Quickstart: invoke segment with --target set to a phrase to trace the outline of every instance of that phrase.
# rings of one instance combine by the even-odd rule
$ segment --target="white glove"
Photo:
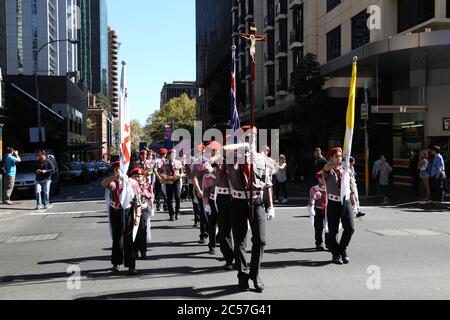
[[[270,221],[274,219],[275,219],[275,209],[273,207],[269,207],[271,208],[268,208],[266,212],[267,214],[267,220]]]
[[[207,215],[210,216],[212,212],[211,208],[209,204],[205,204],[207,205],[204,205],[204,210]]]

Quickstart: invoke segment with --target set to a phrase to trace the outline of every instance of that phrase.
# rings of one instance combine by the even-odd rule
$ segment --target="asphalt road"
[[[414,204],[395,207],[366,207],[367,216],[357,221],[355,234],[349,250],[352,263],[346,266],[330,265],[330,253],[315,253],[313,231],[301,198],[287,207],[277,208],[277,219],[268,224],[267,246],[261,274],[267,288],[264,293],[248,292],[243,293],[236,290],[237,278],[235,272],[222,272],[219,250],[217,256],[207,255],[208,247],[197,243],[198,229],[192,229],[193,217],[187,203],[183,204],[185,214],[178,222],[169,222],[167,213],[159,213],[153,220],[153,237],[147,261],[138,261],[139,276],[131,278],[122,275],[114,276],[109,272],[111,243],[104,203],[100,199],[103,193],[97,182],[89,185],[64,188],[61,194],[53,200],[54,206],[46,212],[32,211],[33,201],[19,200],[14,209],[0,207],[0,299],[218,299],[249,300],[282,299],[450,299],[450,211],[448,205],[440,207],[423,204]],[[80,272],[80,282],[69,274]]]

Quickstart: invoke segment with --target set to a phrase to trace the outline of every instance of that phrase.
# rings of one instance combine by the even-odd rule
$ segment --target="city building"
[[[90,151],[87,157],[89,161],[108,161],[110,156],[113,137],[113,123],[105,109],[96,104],[96,97],[92,93],[89,97],[89,102],[87,119],[89,119],[87,129],[87,142],[90,146]]]
[[[161,92],[161,103],[160,107],[162,108],[168,101],[174,98],[179,97],[183,94],[187,94],[190,99],[197,98],[199,94],[199,90],[195,81],[176,81],[169,84],[165,82]]]
[[[6,39],[6,25],[5,4],[5,0],[0,0],[0,69],[2,70],[2,74],[7,74],[7,58]]]
[[[197,120],[201,120],[205,126],[213,119],[210,114],[218,115],[220,110],[225,113],[224,118],[229,118],[230,113],[224,107],[230,105],[231,61],[231,54],[232,38],[230,37],[231,31],[231,15],[232,1],[226,0],[215,1],[203,0],[196,0],[196,37],[197,51],[196,55],[197,75],[196,79],[198,88],[200,88],[200,95],[197,101]]]
[[[118,59],[119,49],[120,45],[118,41],[118,33],[110,27],[108,29],[108,38],[109,46],[108,44],[109,52],[109,57],[108,61],[109,69],[108,73],[109,75],[109,90],[108,95],[111,105],[112,109],[112,113],[115,118],[118,118],[119,114],[119,72]]]
[[[86,144],[87,92],[81,89],[65,76],[39,76],[41,112],[41,123],[45,130],[45,136],[44,147],[53,151],[57,157],[59,163],[72,160],[84,160],[90,146]],[[37,119],[34,76],[9,75],[6,80],[6,100],[5,104],[7,117],[4,129],[4,139],[10,145],[17,146],[23,152],[33,152],[40,148],[39,142],[32,139],[30,128],[36,128],[38,124]]]
[[[38,74],[54,76],[69,76],[75,83],[78,69],[77,58],[77,44],[66,41],[52,43],[46,46],[48,42],[67,39],[76,39],[76,30],[78,25],[76,4],[76,0],[6,0],[6,30],[7,52],[7,64],[8,74],[15,75],[32,75],[35,71],[34,61],[39,49],[43,47],[38,58]]]
[[[450,132],[445,124],[450,116],[450,109],[447,104],[450,86],[450,1],[436,0],[320,0],[234,0],[231,9],[232,16],[228,23],[232,26],[231,37],[238,48],[239,65],[238,78],[245,87],[239,94],[238,100],[244,101],[245,109],[240,108],[240,114],[244,121],[248,120],[249,100],[249,68],[248,43],[239,38],[239,33],[248,32],[249,21],[255,21],[259,34],[265,33],[268,41],[257,46],[257,77],[255,86],[256,114],[258,121],[277,119],[295,104],[295,98],[290,89],[292,74],[307,52],[316,55],[321,66],[321,74],[327,79],[326,88],[332,100],[330,108],[339,108],[344,122],[347,103],[353,56],[359,57],[357,111],[361,111],[360,105],[364,102],[364,91],[366,86],[369,94],[370,114],[369,127],[372,163],[382,151],[388,154],[394,165],[394,181],[398,184],[410,184],[409,159],[411,150],[424,148],[430,144],[440,145],[445,155],[449,153]],[[293,136],[288,128],[281,127],[282,150],[292,156],[290,161],[301,162],[304,154],[311,147],[299,137]],[[357,158],[362,159],[364,152],[363,122],[358,116],[354,150]],[[209,24],[208,28],[217,28],[213,15],[197,15],[197,25]],[[343,133],[330,132],[327,148],[342,143]],[[222,40],[210,38],[209,47],[219,46]],[[199,110],[199,118],[205,117],[209,107]],[[202,56],[198,62],[198,72],[204,68]],[[200,48],[201,40],[197,36],[197,43]],[[295,139],[296,144],[288,143]]]
[[[78,37],[80,44],[78,57],[80,74],[81,80],[90,92],[95,93],[102,93],[108,97],[108,72],[109,68],[108,47],[108,31],[107,8],[106,0],[77,0],[78,7],[80,8],[81,23],[78,32]]]

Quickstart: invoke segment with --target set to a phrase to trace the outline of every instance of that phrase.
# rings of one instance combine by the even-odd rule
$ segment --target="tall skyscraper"
[[[109,48],[109,94],[108,94],[112,109],[113,116],[117,118],[119,115],[119,73],[118,58],[119,48],[118,35],[116,31],[110,27],[108,28]]]
[[[81,27],[78,33],[80,41],[80,49],[78,55],[80,63],[79,67],[81,75],[81,79],[91,93],[102,93],[108,96],[108,31],[107,8],[106,0],[77,0],[81,13]]]
[[[0,0],[0,67],[2,70],[2,74],[6,74],[7,59],[6,48],[6,26],[5,5],[5,0]]]
[[[75,0],[6,0],[7,65],[9,75],[31,75],[35,72],[34,59],[40,47],[51,41],[69,39],[76,34],[77,18]],[[38,59],[38,74],[58,76],[66,75],[77,70],[77,44],[64,42],[50,44],[42,49]]]

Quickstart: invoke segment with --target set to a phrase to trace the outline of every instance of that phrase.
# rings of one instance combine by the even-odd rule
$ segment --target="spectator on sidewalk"
[[[379,172],[379,182],[381,194],[383,198],[382,206],[383,205],[388,205],[390,202],[390,174],[391,174],[393,170],[391,166],[388,162],[386,157],[383,153],[381,156],[380,162],[381,161]]]
[[[276,198],[275,203],[280,203],[280,202],[284,204],[288,203],[287,185],[288,177],[287,171],[288,169],[286,161],[286,157],[284,155],[280,155],[279,164],[276,165],[275,171],[276,177],[275,188]],[[283,197],[281,201],[281,198],[280,189],[283,193]]]
[[[39,154],[38,170],[36,172],[35,190],[37,203],[36,210],[39,210],[43,208],[46,210],[49,208],[49,204],[50,188],[52,180],[51,179],[52,174],[55,172],[55,168],[52,162],[48,159],[45,151],[40,151]]]
[[[438,202],[444,202],[444,190],[443,185],[445,178],[446,180],[445,166],[443,158],[440,152],[440,147],[436,146],[430,147],[432,158],[429,163],[428,170],[430,177],[430,188],[432,196],[432,200]]]
[[[380,159],[374,162],[373,168],[372,171],[372,177],[375,182],[376,190],[376,196],[380,196],[381,194],[381,190],[379,181],[380,175],[380,169],[382,161],[381,160],[381,156]]]
[[[424,200],[426,201],[430,201],[431,199],[430,187],[429,174],[427,170],[428,168],[429,161],[428,152],[425,150],[420,153],[420,155],[418,164],[418,168],[420,172],[420,178],[425,191],[425,196]]]
[[[321,171],[322,171],[327,162],[326,158],[322,155],[322,151],[320,148],[316,148],[313,155],[310,159],[306,161],[303,174],[301,177],[301,181],[305,181],[308,187],[312,187],[319,183],[316,177],[316,174]]]
[[[22,162],[18,152],[12,148],[8,147],[7,149],[7,153],[6,157],[4,161],[5,181],[4,204],[8,205],[12,205],[14,204],[11,200],[12,193],[14,188],[17,169],[16,164]]]

